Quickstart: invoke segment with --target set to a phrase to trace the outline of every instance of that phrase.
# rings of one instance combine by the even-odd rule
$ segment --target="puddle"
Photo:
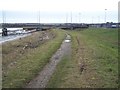
[[[63,42],[71,42],[71,40],[66,40]]]

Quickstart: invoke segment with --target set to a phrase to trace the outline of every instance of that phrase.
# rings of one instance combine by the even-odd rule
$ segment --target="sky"
[[[4,22],[3,21],[3,13],[4,11],[5,22],[10,23],[35,23],[39,22],[38,17],[39,19],[39,11],[40,13],[40,22],[43,23],[80,23],[101,23],[105,22],[105,14],[106,16],[106,22],[118,22],[118,4],[119,0],[0,0],[0,23]],[[72,20],[71,18],[72,16]],[[108,10],[105,10],[106,9]]]

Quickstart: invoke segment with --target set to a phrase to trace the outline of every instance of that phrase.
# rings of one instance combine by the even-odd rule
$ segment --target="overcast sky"
[[[106,12],[106,21],[113,22],[117,22],[118,20],[118,4],[119,0],[0,0],[0,22],[2,22],[2,11],[4,11],[5,12],[6,22],[38,22],[38,11],[40,11],[40,15],[41,19],[40,21],[44,23],[58,23],[71,22],[71,11],[72,13],[72,22],[90,23],[97,23],[104,22],[105,20],[105,9],[107,9]]]

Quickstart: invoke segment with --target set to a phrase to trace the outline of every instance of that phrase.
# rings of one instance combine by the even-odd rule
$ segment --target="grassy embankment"
[[[86,88],[117,88],[118,86],[118,30],[116,29],[105,29],[92,28],[88,29],[80,31],[68,31],[72,37],[72,58],[70,59],[66,58],[66,57],[59,63],[55,72],[49,82],[47,87],[54,88],[81,88],[79,87]],[[81,69],[83,66],[83,72]]]
[[[52,31],[40,32],[34,33],[33,35],[17,40],[5,43],[4,45],[3,43],[3,52],[2,50],[3,58],[3,80],[2,85],[3,83],[3,88],[11,88],[24,87],[26,84],[28,82],[37,75],[37,74],[41,69],[42,71],[43,66],[47,63],[48,63],[50,58],[56,51],[60,46],[62,42],[63,38],[64,40],[65,35],[64,31],[54,30],[50,30]],[[47,34],[48,37],[49,35],[49,39],[43,40],[42,37],[43,37]]]

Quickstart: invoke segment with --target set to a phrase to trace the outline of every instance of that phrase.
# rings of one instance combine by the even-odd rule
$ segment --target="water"
[[[2,29],[0,27],[0,33],[2,33]]]
[[[0,27],[0,44],[5,42],[8,41],[14,40],[22,37],[25,37],[29,35],[31,34],[28,34],[28,30],[27,32],[21,28],[7,28],[8,32],[8,36],[2,36],[2,29]]]
[[[25,37],[31,34],[19,34],[21,35],[16,35],[4,36],[0,36],[0,44],[6,42],[6,41],[10,41],[21,38],[21,37]]]
[[[7,28],[8,32],[11,31],[15,31],[18,30],[16,31],[23,30],[23,28],[22,28]],[[0,33],[2,33],[2,28],[0,28]]]

